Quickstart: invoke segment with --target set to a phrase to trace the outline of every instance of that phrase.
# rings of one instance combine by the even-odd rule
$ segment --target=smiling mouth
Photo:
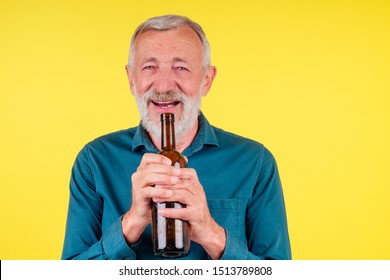
[[[160,108],[165,109],[171,108],[174,107],[180,103],[180,101],[151,101],[154,105]]]

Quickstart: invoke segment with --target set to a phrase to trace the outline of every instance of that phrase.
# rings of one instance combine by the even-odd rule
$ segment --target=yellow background
[[[0,119],[1,123],[0,164],[0,259],[59,259],[61,254],[68,200],[68,185],[71,167],[78,151],[89,141],[103,134],[136,125],[139,121],[137,109],[126,80],[125,67],[130,36],[139,23],[152,16],[170,13],[184,14],[199,22],[204,28],[211,44],[213,64],[220,70],[211,91],[204,101],[203,111],[214,125],[262,142],[272,151],[278,162],[284,189],[294,259],[390,259],[390,178],[389,174],[390,144],[389,122],[390,118],[390,2],[386,0],[342,1],[213,1],[209,0],[87,1],[0,0]]]

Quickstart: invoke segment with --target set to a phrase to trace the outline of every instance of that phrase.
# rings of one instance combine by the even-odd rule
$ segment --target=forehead
[[[187,26],[183,26],[177,28],[163,31],[149,30],[142,33],[136,38],[134,48],[135,59],[139,58],[141,59],[145,57],[154,57],[160,55],[167,57],[180,55],[185,56],[190,56],[194,58],[203,58],[203,46],[196,32]]]

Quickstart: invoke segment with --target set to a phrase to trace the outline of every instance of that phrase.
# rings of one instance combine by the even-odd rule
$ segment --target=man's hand
[[[165,208],[159,209],[159,214],[165,217],[185,220],[189,222],[191,237],[191,239],[201,245],[212,259],[219,259],[222,255],[224,251],[226,242],[226,237],[225,230],[216,223],[211,216],[209,211],[205,194],[203,188],[198,179],[196,171],[190,168],[180,168],[180,181],[175,184],[155,184],[155,190],[162,190],[171,191],[168,197],[153,197],[153,202],[163,202],[167,201],[172,202],[179,202],[185,204],[186,208]],[[163,193],[167,195],[169,193]]]
[[[128,244],[132,244],[136,243],[147,225],[151,223],[151,198],[158,199],[165,201],[172,196],[172,191],[173,190],[153,187],[156,185],[176,185],[180,180],[178,176],[180,174],[180,170],[171,166],[171,161],[166,157],[161,155],[148,153],[143,156],[140,164],[135,173],[134,172],[131,179],[132,183],[132,204],[130,210],[123,216],[122,223],[123,234]]]

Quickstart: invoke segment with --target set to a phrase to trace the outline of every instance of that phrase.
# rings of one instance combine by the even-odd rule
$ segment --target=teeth
[[[165,108],[170,108],[175,106],[180,102],[176,101],[152,101],[154,104],[160,107]]]

